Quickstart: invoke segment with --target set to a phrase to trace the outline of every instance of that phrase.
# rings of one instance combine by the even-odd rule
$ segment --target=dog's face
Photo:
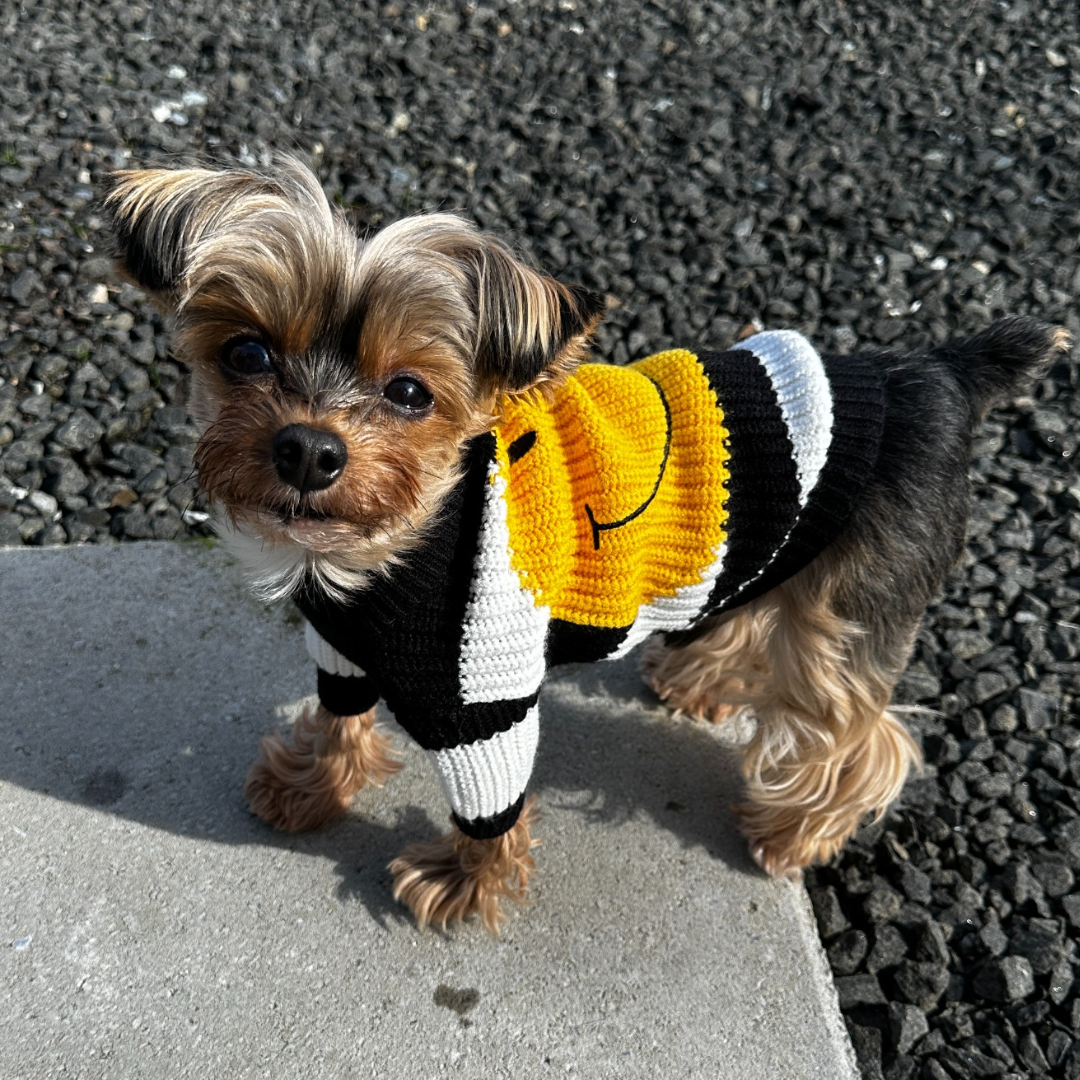
[[[331,590],[347,588],[411,544],[455,482],[464,443],[492,424],[501,394],[524,391],[567,371],[577,362],[602,311],[601,299],[583,289],[566,287],[524,265],[499,243],[455,216],[440,214],[403,219],[365,241],[327,201],[315,177],[300,164],[286,160],[273,178],[240,171],[150,170],[118,173],[106,198],[123,267],[174,318],[174,350],[193,372],[192,412],[204,428],[196,453],[201,486],[235,538],[257,552],[265,593],[287,594],[307,572]]]

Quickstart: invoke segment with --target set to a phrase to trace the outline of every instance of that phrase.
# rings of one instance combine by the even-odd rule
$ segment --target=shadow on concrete
[[[360,793],[349,816],[325,830],[307,834],[277,834],[246,810],[242,786],[262,733],[275,724],[286,725],[314,686],[314,670],[304,655],[299,621],[288,607],[269,609],[251,599],[222,554],[191,545],[149,546],[125,552],[121,579],[107,549],[4,552],[5,617],[0,632],[0,740],[0,779],[178,834],[225,844],[268,845],[336,861],[341,893],[357,897],[381,925],[402,918],[385,865],[407,844],[445,831],[448,811],[430,765],[399,731],[397,740],[408,766],[383,789]],[[622,662],[555,671],[543,691],[541,744],[531,789],[549,810],[573,814],[619,835],[620,827],[645,815],[688,847],[699,847],[741,872],[756,873],[729,810],[740,794],[735,752],[705,726],[673,720],[638,679],[634,657]],[[554,844],[551,813],[538,832]]]

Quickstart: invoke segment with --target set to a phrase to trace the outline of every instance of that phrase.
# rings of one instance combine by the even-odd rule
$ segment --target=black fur
[[[215,213],[232,199],[256,186],[267,191],[281,191],[276,184],[255,175],[237,171],[208,172],[197,182],[193,182],[183,190],[133,212],[126,204],[124,188],[129,182],[129,173],[117,172],[106,178],[106,191],[101,208],[113,239],[112,255],[135,282],[151,293],[170,298],[181,284],[191,246],[214,225]]]
[[[174,216],[167,219],[168,228],[147,229],[145,220],[118,213],[118,205],[109,197],[121,186],[125,174],[117,173],[105,178],[106,194],[102,209],[107,221],[107,231],[112,237],[110,254],[136,283],[151,292],[171,293],[175,290],[183,270],[183,217]]]
[[[1048,371],[1066,343],[1062,331],[1023,316],[999,321],[976,337],[918,354],[882,352],[877,359],[886,367],[887,389],[886,424],[877,465],[847,527],[826,553],[841,582],[836,595],[836,612],[868,629],[867,645],[878,664],[902,670],[920,620],[962,552],[971,500],[969,469],[972,436],[989,408],[1011,399]]]

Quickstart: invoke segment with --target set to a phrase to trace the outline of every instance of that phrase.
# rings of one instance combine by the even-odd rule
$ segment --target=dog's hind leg
[[[336,716],[321,705],[304,711],[295,722],[289,738],[276,731],[262,738],[259,757],[250,770],[243,792],[254,812],[274,827],[286,831],[300,831],[324,826],[344,814],[356,793],[368,784],[379,785],[403,766],[392,753],[389,737],[375,726],[375,709],[353,716]]]
[[[769,660],[766,649],[770,627],[769,613],[754,604],[709,621],[682,642],[675,635],[668,639],[658,636],[648,642],[643,651],[641,668],[644,680],[676,714],[719,724],[749,704],[769,677]]]
[[[868,812],[880,815],[899,794],[911,768],[921,761],[917,744],[889,707],[893,689],[906,663],[922,612],[897,610],[859,611],[876,600],[870,595],[855,603],[843,577],[852,570],[834,549],[758,602],[774,612],[768,646],[772,681],[762,686],[752,705],[758,726],[744,753],[743,766],[748,798],[739,811],[755,859],[770,874],[796,876],[807,865],[829,859],[837,853]]]

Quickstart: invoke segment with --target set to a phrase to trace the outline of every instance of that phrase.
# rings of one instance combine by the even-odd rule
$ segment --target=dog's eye
[[[385,398],[395,405],[413,412],[424,410],[433,403],[433,397],[423,384],[414,378],[405,376],[399,376],[388,383],[383,392]]]
[[[228,374],[251,377],[268,373],[273,369],[267,348],[256,340],[244,339],[228,343],[222,351],[221,363]]]

